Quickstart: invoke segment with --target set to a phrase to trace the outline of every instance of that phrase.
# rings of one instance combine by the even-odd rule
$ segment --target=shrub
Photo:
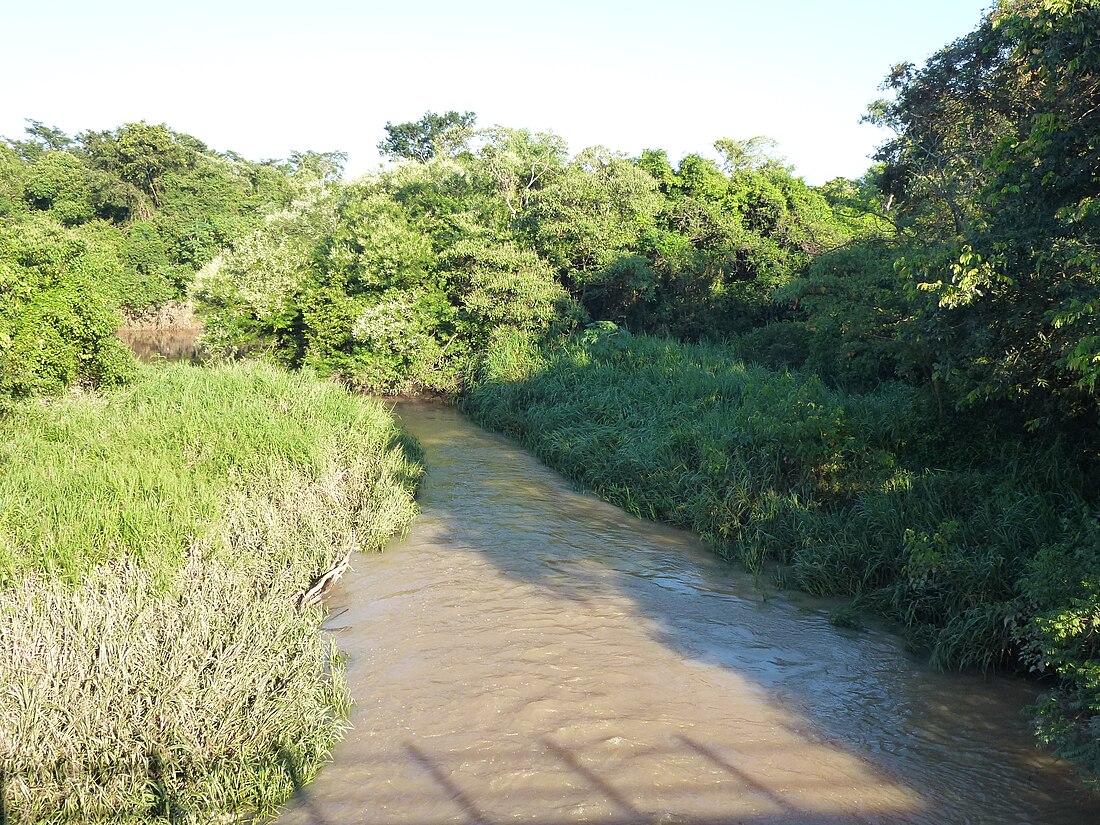
[[[117,259],[113,260],[109,251],[82,236],[80,232],[62,227],[47,218],[38,217],[22,221],[0,232],[0,395],[15,397],[57,393],[75,383],[110,386],[126,381],[133,372],[133,359],[114,333],[120,323],[111,285],[118,276]]]

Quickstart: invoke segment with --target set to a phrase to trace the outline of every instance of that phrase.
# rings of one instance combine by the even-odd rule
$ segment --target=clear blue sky
[[[4,10],[4,45],[0,53],[0,135],[19,137],[29,117],[72,133],[146,119],[196,136],[217,150],[233,150],[253,159],[284,157],[294,150],[346,150],[351,175],[374,169],[385,123],[418,119],[425,111],[475,110],[483,127],[496,124],[557,132],[574,151],[599,143],[635,156],[644,148],[665,148],[674,160],[691,150],[709,153],[716,138],[766,135],[779,141],[779,152],[811,183],[861,174],[882,134],[858,121],[893,63],[922,63],[933,51],[974,29],[990,0],[853,0],[849,2],[706,0],[558,0],[538,3],[498,0],[391,2],[324,0],[305,2],[219,0],[82,2],[57,0],[49,3],[20,2]]]

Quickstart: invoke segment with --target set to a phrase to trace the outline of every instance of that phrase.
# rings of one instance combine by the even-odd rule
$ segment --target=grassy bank
[[[685,526],[699,533],[719,551],[760,572],[769,560],[777,582],[820,594],[843,594],[895,621],[911,644],[944,668],[1007,666],[1040,672],[1056,686],[1036,711],[1040,740],[1100,776],[1100,524],[1089,470],[1052,445],[984,441],[980,422],[946,432],[912,387],[887,386],[863,395],[832,390],[813,375],[745,365],[733,349],[620,334],[594,335],[546,349],[521,336],[503,337],[488,355],[480,381],[466,397],[466,407],[480,423],[519,438],[551,465],[634,514]]]
[[[236,366],[205,370],[187,367],[143,368],[134,384],[103,395],[23,403],[0,426],[0,682],[0,801],[8,821],[204,822],[270,811],[301,782],[310,779],[339,734],[346,698],[339,659],[318,637],[321,609],[299,605],[303,592],[351,551],[377,549],[414,514],[411,492],[419,475],[385,410],[305,374],[291,376],[265,366]]]

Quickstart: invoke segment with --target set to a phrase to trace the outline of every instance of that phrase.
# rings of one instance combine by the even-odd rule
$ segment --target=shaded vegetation
[[[489,355],[481,381],[464,399],[468,410],[485,425],[517,437],[566,474],[634,514],[689,527],[723,553],[760,572],[768,561],[779,563],[779,579],[816,594],[846,594],[897,622],[913,645],[943,667],[1029,666],[1047,669],[1044,651],[1054,640],[1047,616],[1092,587],[1074,582],[1076,568],[1095,569],[1097,558],[1077,542],[1096,533],[1095,505],[1083,493],[1095,488],[1095,477],[1061,447],[1040,441],[1011,445],[997,439],[995,430],[934,458],[950,436],[924,428],[934,418],[916,389],[894,382],[860,395],[829,388],[813,373],[777,371],[741,362],[736,346],[695,345],[610,331],[549,348],[518,336],[502,342]]]

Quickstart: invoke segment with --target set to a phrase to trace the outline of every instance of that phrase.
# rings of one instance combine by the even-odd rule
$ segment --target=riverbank
[[[330,592],[328,629],[346,656],[353,730],[333,749],[332,762],[288,804],[277,825],[439,825],[456,822],[621,825],[667,822],[761,825],[887,823],[891,825],[1005,825],[1093,825],[1100,798],[1083,790],[1066,763],[1036,751],[1020,709],[1035,697],[1033,687],[1017,680],[932,672],[901,651],[894,634],[836,628],[821,600],[788,592],[762,600],[755,578],[724,563],[688,532],[634,517],[577,488],[512,440],[487,432],[445,405],[399,401],[394,414],[422,446],[428,471],[417,497],[423,512],[384,554],[350,571]]]
[[[1100,560],[1100,524],[1086,470],[1050,445],[984,441],[978,421],[969,433],[946,432],[914,388],[893,384],[862,395],[833,390],[812,374],[771,370],[743,363],[734,347],[691,344],[619,333],[543,347],[523,336],[502,337],[486,359],[481,382],[465,397],[465,408],[479,423],[518,438],[551,466],[635,515],[689,527],[724,556],[739,558],[752,571],[773,564],[775,585],[853,597],[857,609],[878,612],[896,624],[911,646],[945,669],[1011,667],[1056,676],[1056,687],[1035,709],[1039,742],[1076,762],[1087,775],[1100,776],[1100,750],[1091,731],[1100,712],[1100,651],[1093,631]]]
[[[340,732],[347,701],[340,658],[317,634],[323,611],[303,602],[303,595],[352,552],[378,550],[387,537],[402,530],[416,510],[411,495],[420,471],[384,409],[306,374],[290,375],[270,367],[242,364],[201,370],[181,365],[140,369],[134,383],[116,391],[21,403],[0,425],[0,637],[8,640],[0,652],[0,810],[5,821],[193,822],[271,812],[298,786],[312,777]]]

